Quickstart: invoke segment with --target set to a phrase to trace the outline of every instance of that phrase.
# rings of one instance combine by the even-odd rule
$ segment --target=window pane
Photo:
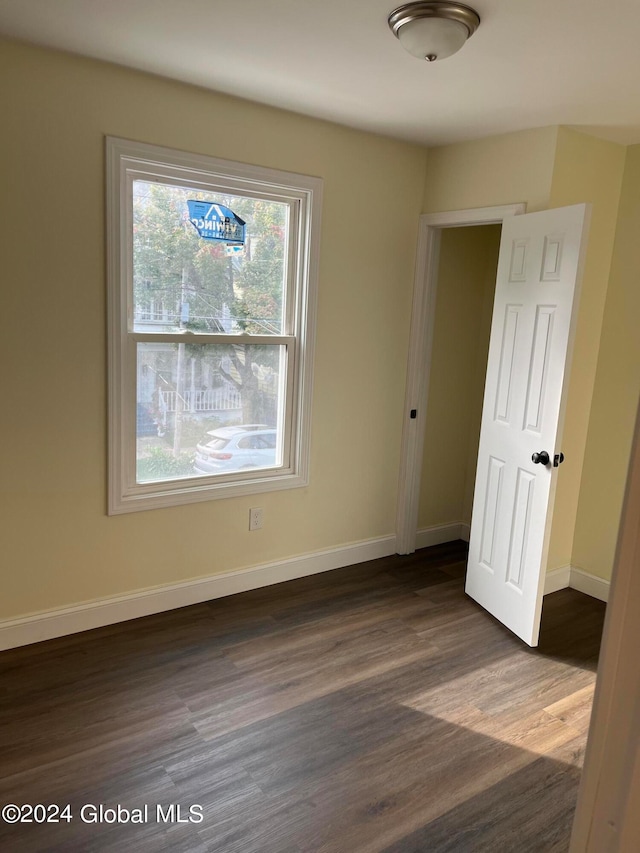
[[[193,343],[139,343],[137,349],[137,482],[143,483],[177,478],[207,476],[282,465],[283,439],[281,427],[284,399],[281,365],[285,363],[286,347],[278,345],[200,345]]]
[[[133,184],[133,257],[134,331],[172,332],[187,329],[194,332],[227,333],[283,334],[283,299],[286,273],[288,204],[136,180]],[[244,223],[244,244],[239,241],[239,223]],[[207,203],[189,207],[189,201]]]

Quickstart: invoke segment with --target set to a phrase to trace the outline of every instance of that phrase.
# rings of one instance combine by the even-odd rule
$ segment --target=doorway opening
[[[489,244],[498,236],[505,218],[525,213],[525,204],[516,204],[436,214],[426,214],[420,217],[407,377],[407,386],[403,432],[396,527],[397,553],[408,554],[421,547],[468,536],[468,529],[462,528],[462,518],[442,520],[420,528],[420,542],[416,541],[420,517],[424,520],[431,511],[422,496],[422,475],[424,464],[435,464],[446,467],[447,462],[443,448],[435,447],[425,455],[425,434],[427,430],[431,383],[436,372],[432,369],[440,261],[443,234],[447,250],[449,242],[454,253],[457,240],[476,239],[480,244],[487,243],[485,267],[491,265]],[[471,452],[468,441],[464,449],[458,446],[457,451],[464,456],[465,465],[457,464],[459,490],[461,477],[464,481],[462,488],[467,501],[466,469]],[[452,318],[444,332],[454,344],[460,336],[455,324],[456,308],[467,315],[466,306],[453,304]],[[494,232],[477,232],[479,236],[465,237],[474,226],[493,226]],[[476,342],[480,345],[481,330],[486,328],[471,315],[470,327],[476,326]],[[484,304],[484,295],[475,299],[476,307]],[[479,393],[481,410],[484,381],[483,376]],[[472,419],[475,408],[471,406],[468,414]],[[454,231],[464,232],[457,239]],[[479,283],[476,289],[485,293]],[[445,341],[443,356],[447,358]],[[463,361],[454,355],[459,365]],[[492,293],[489,283],[485,288]],[[491,319],[489,310],[489,334]]]
[[[426,415],[418,507],[416,549],[430,545],[439,537],[458,534],[461,539],[469,540],[481,420],[501,231],[500,223],[441,229],[429,387]],[[446,528],[458,525],[458,531]]]

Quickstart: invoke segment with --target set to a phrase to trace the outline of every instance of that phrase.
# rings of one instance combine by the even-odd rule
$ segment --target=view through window
[[[283,331],[283,304],[285,295],[289,204],[136,180],[133,184],[133,259],[134,331],[146,333],[280,336]],[[236,344],[230,336],[229,343],[213,344],[157,342],[137,344],[137,482],[227,473],[280,464],[282,457],[285,352],[277,345]],[[189,201],[203,202],[205,214],[211,205],[233,213],[244,223],[244,241],[238,244],[201,236],[189,213]],[[270,446],[258,451],[256,429]],[[224,450],[213,447],[225,441]]]

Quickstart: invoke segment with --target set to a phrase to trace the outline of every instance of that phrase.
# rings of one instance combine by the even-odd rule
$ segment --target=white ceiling
[[[481,16],[480,28],[457,55],[430,65],[407,55],[387,26],[387,16],[399,2],[384,0],[29,0],[0,0],[0,32],[9,36],[113,62],[370,131],[432,145],[527,128],[559,124],[571,125],[622,143],[640,142],[640,0],[467,0]]]

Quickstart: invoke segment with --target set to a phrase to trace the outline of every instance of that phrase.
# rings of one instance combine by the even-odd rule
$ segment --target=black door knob
[[[548,465],[550,461],[549,453],[545,451],[541,451],[540,453],[533,453],[532,460],[534,464],[539,464]]]

